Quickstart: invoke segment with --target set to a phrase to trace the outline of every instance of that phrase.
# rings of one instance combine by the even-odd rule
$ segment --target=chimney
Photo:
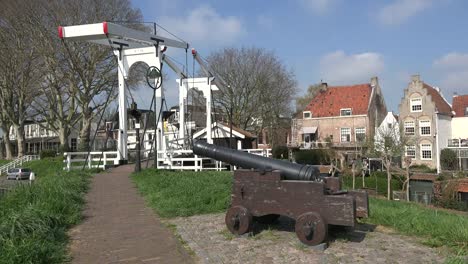
[[[379,77],[375,76],[371,78],[370,83],[372,87],[376,87],[378,84],[378,78]]]
[[[458,97],[458,93],[456,92],[454,92],[453,95],[453,97]]]
[[[441,93],[441,89],[440,88],[436,86],[437,87],[434,87],[437,92],[440,93]]]
[[[411,78],[412,82],[420,82],[420,75],[418,74],[414,75],[412,75]]]
[[[320,89],[321,91],[325,91],[327,89],[328,85],[326,82],[321,82],[320,87],[321,85]]]

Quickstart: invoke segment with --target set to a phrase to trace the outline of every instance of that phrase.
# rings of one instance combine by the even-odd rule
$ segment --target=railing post
[[[103,169],[106,169],[107,161],[107,152],[104,152],[103,157]]]
[[[92,160],[91,159],[92,155],[91,152],[88,156],[88,168],[91,169],[92,167]]]
[[[67,156],[67,171],[70,171],[71,167],[71,153],[65,153]]]

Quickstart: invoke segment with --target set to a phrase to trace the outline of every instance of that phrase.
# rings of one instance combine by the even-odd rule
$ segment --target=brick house
[[[320,91],[308,105],[293,122],[291,131],[292,135],[289,146],[303,149],[318,148],[326,146],[330,146],[337,151],[342,161],[351,159],[361,152],[361,148],[366,138],[374,137],[376,127],[378,127],[387,114],[387,110],[377,77],[372,77],[369,83],[345,86],[329,86],[323,83]]]
[[[411,145],[405,147],[405,157],[411,157],[414,165],[426,165],[431,168],[440,170],[440,150],[446,146],[449,138],[451,138],[451,131],[452,109],[441,93],[439,88],[430,86],[422,81],[419,75],[413,75],[408,86],[404,91],[404,95],[399,106],[400,118],[400,125],[403,129],[403,134],[408,138]]]

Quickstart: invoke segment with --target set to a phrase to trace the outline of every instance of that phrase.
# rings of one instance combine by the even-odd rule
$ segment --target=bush
[[[442,168],[442,169],[449,170],[455,170],[457,167],[457,156],[455,152],[453,150],[449,149],[443,149],[440,154],[440,161]]]
[[[278,159],[287,159],[290,157],[288,156],[289,152],[287,146],[275,146],[274,148],[273,146],[272,152],[273,158]]]
[[[300,164],[312,164],[316,165],[325,164],[330,164],[332,159],[332,157],[330,151],[326,149],[314,149],[312,150],[300,150],[294,153],[296,162]]]
[[[412,172],[416,172],[429,173],[436,173],[437,171],[436,169],[432,169],[426,165],[425,164],[422,164],[418,165],[411,165],[410,168]]]
[[[41,159],[48,158],[52,158],[56,157],[57,153],[55,150],[51,149],[47,150],[42,150],[40,153],[40,157]]]

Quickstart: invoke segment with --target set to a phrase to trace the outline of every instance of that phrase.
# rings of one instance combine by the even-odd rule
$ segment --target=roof
[[[457,191],[460,192],[464,192],[468,193],[468,179],[463,179],[465,180],[461,180],[458,182]]]
[[[347,108],[352,108],[352,115],[356,115],[367,114],[368,112],[369,101],[372,93],[372,86],[367,82],[366,84],[362,84],[347,86],[330,86],[325,90],[321,90],[319,94],[312,100],[306,108],[305,111],[312,111],[312,118],[321,117],[340,116],[340,109]]]
[[[455,117],[461,117],[465,116],[465,110],[468,106],[468,95],[459,95],[453,97],[452,107],[454,112],[455,112]]]
[[[428,94],[431,95],[432,100],[436,106],[436,110],[440,113],[450,115],[452,114],[452,108],[446,100],[441,94],[440,92],[433,87],[425,83],[423,83],[423,87],[427,90]]]
[[[437,174],[418,173],[417,173],[415,173],[409,177],[411,178],[409,179],[413,180],[430,181],[434,182],[438,176],[437,175]]]

